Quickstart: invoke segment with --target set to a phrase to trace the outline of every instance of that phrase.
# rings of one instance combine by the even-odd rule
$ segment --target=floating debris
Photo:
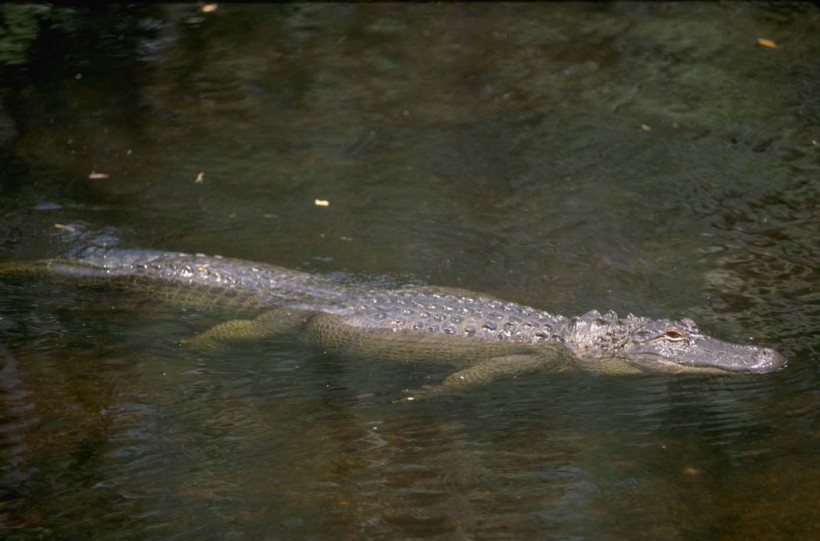
[[[777,46],[776,42],[770,39],[764,38],[757,38],[757,43],[762,46],[770,48],[777,48]]]
[[[329,202],[328,200],[320,199],[315,199],[313,203],[317,206],[324,207],[328,207],[330,203]]]
[[[204,172],[200,171],[197,175],[195,181],[195,183],[200,184],[198,183],[203,183],[204,179]]]
[[[646,124],[641,124],[640,127],[643,131],[647,131],[647,132],[652,130],[652,128]]]
[[[215,11],[219,8],[217,3],[207,3],[202,5],[201,10],[204,13],[210,13]]]
[[[88,178],[92,180],[97,180],[108,179],[109,175],[106,173],[100,172],[96,172],[92,170],[93,171],[89,174]]]

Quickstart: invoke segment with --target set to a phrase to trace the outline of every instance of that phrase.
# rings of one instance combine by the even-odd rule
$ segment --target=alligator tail
[[[0,276],[40,276],[49,273],[51,265],[51,260],[44,259],[42,260],[18,261],[10,261],[0,263]]]

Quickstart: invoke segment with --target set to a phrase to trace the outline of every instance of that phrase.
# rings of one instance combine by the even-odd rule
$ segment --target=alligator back
[[[413,287],[397,289],[370,289],[359,293],[357,303],[350,306],[345,313],[345,324],[352,327],[433,334],[498,342],[534,343],[545,342],[556,338],[556,328],[565,322],[566,318],[550,314],[545,311],[464,290],[439,287]]]

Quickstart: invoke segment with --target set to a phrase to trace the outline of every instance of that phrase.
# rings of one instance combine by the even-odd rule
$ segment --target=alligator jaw
[[[653,372],[672,373],[725,374],[736,373],[764,374],[782,369],[786,363],[786,358],[773,349],[755,346],[745,346],[732,344],[709,338],[702,338],[689,344],[685,350],[676,348],[655,348],[648,350],[639,347],[628,354],[627,362],[641,366],[645,370]]]

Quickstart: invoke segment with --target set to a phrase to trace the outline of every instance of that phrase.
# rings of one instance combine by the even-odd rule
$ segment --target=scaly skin
[[[649,372],[680,373],[767,373],[783,367],[786,359],[772,349],[726,343],[704,335],[692,320],[658,320],[593,311],[578,317],[568,318],[468,291],[434,287],[376,288],[350,285],[282,267],[219,257],[145,250],[93,249],[78,257],[0,265],[0,275],[40,275],[88,284],[104,284],[141,293],[167,302],[200,309],[217,309],[238,318],[218,325],[189,341],[195,347],[215,347],[231,341],[268,338],[292,329],[304,329],[311,342],[324,349],[373,358],[416,361],[433,360],[449,362],[461,368],[437,386],[429,387],[413,396],[437,394],[487,381],[496,376],[536,369],[562,370],[573,366],[611,373]]]

